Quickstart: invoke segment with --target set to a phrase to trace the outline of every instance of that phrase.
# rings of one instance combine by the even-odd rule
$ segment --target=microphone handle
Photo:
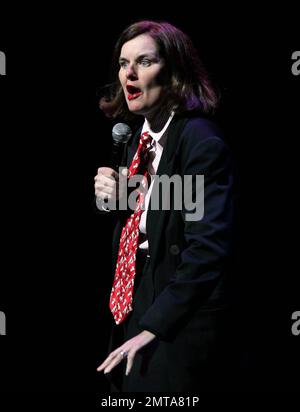
[[[118,171],[118,170],[121,165],[122,157],[123,157],[124,145],[125,147],[124,143],[113,140],[111,156],[111,166],[117,173]]]

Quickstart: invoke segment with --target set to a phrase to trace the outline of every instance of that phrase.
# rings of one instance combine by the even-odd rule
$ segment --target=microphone
[[[119,167],[121,163],[123,153],[125,145],[131,137],[132,133],[131,128],[127,124],[123,123],[117,123],[112,130],[112,136],[113,140],[110,166],[118,173],[119,171]],[[99,210],[103,210],[106,212],[110,212],[109,204],[108,206],[106,200],[96,196],[96,205]]]
[[[118,172],[118,169],[120,165],[125,145],[131,137],[132,133],[131,129],[127,124],[123,123],[118,123],[113,127],[112,131],[112,135],[113,141],[111,159],[111,166],[114,170]]]

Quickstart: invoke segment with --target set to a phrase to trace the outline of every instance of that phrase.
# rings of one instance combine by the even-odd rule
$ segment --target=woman
[[[172,24],[149,21],[142,21],[131,25],[120,36],[115,49],[115,59],[119,65],[118,77],[110,99],[102,99],[100,106],[109,116],[128,119],[143,115],[144,124],[128,143],[124,157],[125,173],[132,178],[137,161],[140,173],[145,176],[179,176],[184,180],[185,176],[194,176],[190,189],[193,200],[199,201],[199,189],[195,181],[196,176],[204,176],[204,213],[193,219],[187,219],[187,207],[183,201],[182,211],[175,207],[175,185],[169,185],[170,208],[155,210],[151,207],[150,197],[156,179],[152,179],[149,189],[139,195],[136,210],[120,214],[114,236],[114,279],[110,305],[115,320],[111,344],[113,350],[98,369],[109,375],[115,386],[113,390],[129,391],[184,391],[213,389],[222,384],[229,353],[227,339],[230,334],[226,324],[229,300],[228,292],[232,251],[232,206],[233,168],[230,153],[218,129],[207,117],[217,107],[217,95],[189,38]],[[124,195],[119,175],[112,168],[100,167],[95,178],[95,193],[98,199],[121,199]],[[123,278],[130,276],[133,271],[133,277],[119,288]],[[130,231],[134,221],[138,225],[134,235]],[[129,239],[136,238],[135,246]],[[145,144],[141,139],[150,139]]]

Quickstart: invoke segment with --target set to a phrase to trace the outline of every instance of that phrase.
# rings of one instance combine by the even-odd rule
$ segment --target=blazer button
[[[169,251],[172,255],[178,255],[180,253],[180,249],[178,245],[176,244],[174,244],[170,246]]]

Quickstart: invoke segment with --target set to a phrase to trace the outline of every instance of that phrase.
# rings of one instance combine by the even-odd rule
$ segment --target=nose
[[[137,75],[134,65],[130,64],[129,63],[126,69],[126,78],[132,80],[133,80],[137,79]]]

